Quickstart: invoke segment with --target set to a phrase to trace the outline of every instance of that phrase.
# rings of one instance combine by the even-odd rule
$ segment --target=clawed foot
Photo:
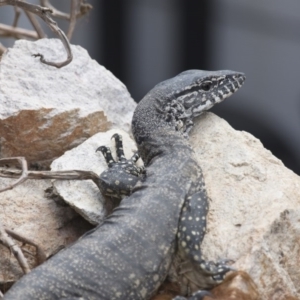
[[[216,262],[211,261],[207,262],[205,262],[205,261],[200,264],[200,267],[204,274],[216,276],[217,275],[225,274],[230,271],[235,270],[235,269],[227,265],[228,263],[232,263],[235,262],[229,259],[223,259],[225,260],[220,260]]]
[[[172,299],[173,300],[201,300],[206,296],[212,297],[213,296],[210,292],[206,291],[203,291],[202,290],[195,292],[191,297],[185,298],[187,297],[178,296]]]
[[[203,278],[201,275],[201,284],[203,287],[206,286],[209,288],[213,287],[218,284],[219,284],[223,281],[226,274],[230,271],[235,271],[235,269],[225,264],[230,263],[234,262],[233,261],[228,259],[223,259],[225,260],[220,260],[216,262],[217,263],[211,261],[207,262],[203,261],[200,267],[201,269],[201,273],[206,276]],[[208,299],[214,299],[214,296],[208,291],[204,290],[200,290],[194,293],[189,297],[178,296],[172,299],[173,300],[199,300]]]
[[[207,283],[210,283],[214,285],[217,284],[221,283],[223,281],[226,274],[231,271],[237,271],[232,267],[226,264],[235,262],[229,259],[224,259],[216,262],[211,261],[207,262],[200,263],[201,273],[209,277],[208,278]]]
[[[123,147],[122,136],[118,134],[114,134],[111,139],[115,139],[116,147],[116,152],[118,160],[119,161],[115,161],[112,156],[110,148],[105,146],[101,146],[95,151],[101,151],[108,165],[108,169],[100,174],[101,191],[104,195],[121,199],[125,196],[130,194],[133,188],[141,177],[145,172],[144,167],[137,167],[135,163],[136,163],[140,156],[136,152],[130,159],[126,159],[124,154]]]

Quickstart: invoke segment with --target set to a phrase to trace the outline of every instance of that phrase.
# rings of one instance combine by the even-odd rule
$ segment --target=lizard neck
[[[145,166],[147,166],[153,162],[156,158],[160,158],[170,156],[175,159],[178,153],[185,153],[185,156],[189,156],[192,154],[192,150],[189,144],[187,139],[184,138],[178,134],[163,129],[158,132],[157,130],[155,134],[151,134],[141,142],[138,146],[139,152],[144,162]]]
[[[163,114],[155,107],[156,102],[154,98],[147,95],[138,105],[134,113],[132,121],[132,131],[138,147],[139,152],[146,166],[157,156],[164,156],[170,154],[175,155],[176,149],[180,148],[190,149],[186,151],[192,151],[190,147],[187,139],[183,137],[182,133],[181,133],[175,129],[175,124],[166,121]]]

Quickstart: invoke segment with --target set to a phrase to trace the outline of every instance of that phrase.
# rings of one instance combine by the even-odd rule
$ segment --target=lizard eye
[[[208,91],[210,90],[212,86],[212,82],[210,81],[206,81],[202,83],[200,87],[200,89],[205,90],[203,91]]]

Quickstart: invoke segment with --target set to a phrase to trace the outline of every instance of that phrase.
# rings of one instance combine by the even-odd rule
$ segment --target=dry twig
[[[20,184],[28,179],[34,179],[38,180],[45,179],[50,179],[73,180],[92,180],[97,186],[100,190],[99,180],[99,176],[95,173],[91,171],[75,170],[50,171],[31,171],[27,169],[27,163],[24,157],[14,157],[12,158],[6,158],[0,159],[0,165],[9,164],[12,160],[17,160],[22,163],[22,171],[16,170],[0,169],[0,177],[9,178],[19,178],[18,180],[9,186],[2,189],[0,189],[0,193],[7,190],[11,189]]]
[[[52,15],[57,18],[66,20],[70,20],[71,17],[70,14],[62,12],[58,10],[51,4],[49,0],[40,0],[41,6],[47,7],[51,9],[52,11]],[[76,7],[77,5],[78,10],[76,10],[76,19],[77,19],[87,14],[93,7],[89,4],[85,2],[87,1],[81,0],[76,0],[77,3]]]
[[[1,56],[1,55],[5,50],[6,49],[0,42],[0,58]]]
[[[1,192],[11,189],[29,179],[60,179],[77,180],[92,179],[98,186],[98,177],[96,173],[92,172],[76,170],[72,171],[59,171],[55,172],[47,171],[28,171],[26,158],[22,157],[14,157],[10,158],[6,158],[0,159],[0,165],[10,164],[14,161],[21,163],[22,170],[20,171],[5,170],[5,169],[0,170],[0,177],[18,178],[14,183],[4,188],[0,189],[0,193]],[[22,236],[14,231],[4,228],[0,221],[0,242],[5,246],[10,249],[18,261],[24,273],[28,273],[30,269],[26,259],[21,249],[10,237],[10,236],[19,241],[33,246],[36,248],[36,256],[38,264],[42,263],[46,260],[46,256],[41,247],[36,244],[32,240]]]
[[[26,3],[22,1],[16,0],[0,0],[0,6],[7,5],[17,6],[30,13],[35,14],[41,18],[50,28],[54,33],[56,33],[62,42],[67,53],[67,59],[62,62],[54,62],[48,61],[44,58],[42,54],[35,54],[34,57],[40,57],[40,61],[45,64],[60,68],[70,63],[73,57],[68,39],[67,38],[63,31],[59,28],[57,24],[49,15],[52,11],[51,9],[43,7],[36,5]]]
[[[7,190],[11,189],[22,183],[28,179],[32,179],[39,180],[48,179],[71,180],[92,180],[96,185],[101,192],[101,187],[99,177],[94,171],[74,170],[48,171],[31,171],[27,169],[27,163],[22,165],[22,171],[17,170],[1,169],[0,167],[0,177],[5,178],[19,178],[16,182],[4,188],[0,189],[0,193]],[[113,209],[118,205],[120,200],[112,197],[108,197],[109,201],[105,201],[104,204],[107,214],[110,214]],[[24,157],[19,157],[15,158],[0,159],[0,165],[11,163],[11,161],[18,159],[22,159],[22,161],[26,161]]]
[[[62,42],[67,53],[67,57],[65,61],[61,62],[52,62],[45,60],[42,54],[37,54],[33,56],[40,57],[41,62],[55,67],[60,68],[68,64],[72,61],[72,54],[69,42],[75,29],[76,20],[89,12],[93,7],[84,0],[71,0],[71,10],[70,14],[59,11],[51,4],[49,0],[40,0],[41,6],[30,4],[23,1],[13,0],[0,0],[0,6],[9,5],[14,6],[15,15],[12,27],[1,23],[0,24],[0,36],[7,37],[13,37],[17,39],[25,38],[37,39],[47,37],[35,16],[36,15],[43,19],[53,32],[56,33]],[[24,10],[27,17],[35,30],[29,30],[17,27],[18,22],[21,12],[20,7]],[[56,22],[48,16],[51,13],[53,17],[67,20],[70,22],[67,35],[68,39],[63,31],[58,27]],[[0,52],[0,56],[6,49],[1,43]]]
[[[5,37],[13,37],[19,39],[19,38],[23,38],[38,39],[38,35],[35,31],[19,28],[16,27],[3,24],[0,24],[0,35],[4,36]]]
[[[20,163],[23,171],[19,172],[19,179],[17,180],[12,184],[4,188],[0,189],[0,193],[1,192],[12,189],[16,186],[27,180],[28,176],[28,171],[27,162],[25,158],[23,157],[13,157],[9,158],[4,158],[0,159],[0,164],[8,164],[12,162],[12,161],[16,161]]]
[[[8,234],[15,239],[19,241],[35,247],[36,249],[36,257],[38,265],[44,262],[47,258],[42,248],[33,241],[32,240],[19,234],[14,231],[7,229],[5,229],[6,233]],[[32,255],[33,254],[29,253],[30,254]]]
[[[40,0],[40,2],[44,7],[27,3],[23,1],[15,0],[0,0],[0,6],[9,5],[14,6],[15,10],[15,17],[13,22],[13,26],[11,26],[0,24],[0,35],[5,36],[11,36],[15,38],[21,38],[26,37],[35,39],[47,37],[35,16],[35,15],[39,16],[61,40],[67,53],[67,57],[65,61],[59,62],[52,62],[45,59],[42,54],[35,54],[34,57],[40,57],[41,62],[45,64],[60,68],[70,63],[73,58],[70,45],[68,38],[70,39],[74,31],[77,18],[78,18],[88,13],[92,6],[83,0],[71,0],[71,10],[70,14],[66,14],[57,10],[51,5],[50,1],[44,0]],[[35,31],[26,30],[18,27],[17,26],[20,14],[20,8],[24,10],[27,17],[31,23]],[[57,24],[50,16],[50,14],[58,18],[66,19],[70,21],[67,37],[63,31],[59,28]],[[3,45],[0,49],[2,54],[5,50]]]
[[[100,189],[99,182],[99,178],[97,174],[93,172],[79,170],[53,171],[28,171],[27,166],[27,160],[23,157],[14,157],[10,158],[6,158],[0,159],[0,165],[6,164],[10,164],[12,161],[16,161],[20,163],[22,167],[22,171],[14,170],[0,169],[0,177],[11,178],[18,178],[14,183],[4,188],[0,189],[0,193],[1,192],[11,189],[29,179],[53,179],[76,180],[92,180]],[[8,229],[4,229],[0,221],[0,242],[12,251],[12,252],[18,261],[24,273],[28,273],[30,269],[26,259],[21,249],[10,237],[10,236],[17,240],[30,245],[34,246],[36,249],[36,255],[38,264],[42,263],[46,260],[46,256],[41,247],[28,238],[24,237],[17,233]]]
[[[34,29],[35,29],[38,36],[38,38],[45,38],[46,36],[46,35],[43,30],[39,23],[34,15],[35,14],[30,13],[26,11],[25,12],[26,16],[27,16],[31,23]]]
[[[15,27],[17,26],[19,18],[21,14],[21,12],[20,8],[16,7],[14,7],[15,15],[13,23],[13,25],[11,26]]]
[[[67,34],[68,39],[70,40],[73,34],[75,28],[76,20],[77,4],[77,0],[71,0],[70,13],[70,23],[69,28]]]
[[[5,246],[10,249],[15,257],[18,261],[24,273],[26,274],[30,272],[30,269],[26,259],[22,251],[18,245],[11,239],[2,225],[0,221],[0,242]]]
[[[13,254],[17,260],[24,273],[26,274],[30,272],[30,268],[26,258],[25,257],[21,249],[11,238],[12,237],[17,240],[24,243],[34,246],[36,249],[36,255],[37,263],[38,265],[44,262],[47,258],[44,252],[41,247],[40,247],[35,243],[31,240],[13,231],[8,229],[4,229],[4,228],[0,221],[0,243],[1,243],[9,249]],[[32,256],[32,253],[28,253],[31,254]]]
[[[0,169],[0,177],[9,178],[18,178],[14,183],[4,188],[0,189],[0,193],[7,190],[11,189],[29,179],[51,179],[74,180],[92,180],[98,187],[100,190],[99,179],[97,174],[91,171],[74,170],[54,171],[29,171],[27,167],[27,160],[23,157],[14,157],[10,158],[4,158],[0,159],[0,165],[10,164],[14,161],[21,163],[22,171],[14,170]],[[8,229],[4,229],[0,221],[0,242],[11,250],[14,255],[18,261],[24,273],[28,273],[30,271],[29,266],[25,257],[21,249],[18,245],[14,243],[10,236],[17,240],[30,245],[34,246],[36,249],[36,255],[38,264],[42,263],[46,260],[46,256],[42,249],[35,243],[31,240],[27,238],[22,236],[15,232]]]

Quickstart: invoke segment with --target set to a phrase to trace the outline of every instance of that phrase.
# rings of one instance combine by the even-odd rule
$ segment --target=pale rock
[[[125,131],[113,129],[103,133],[98,133],[87,140],[75,148],[64,153],[64,155],[53,161],[51,165],[51,170],[55,171],[64,170],[79,170],[92,171],[100,175],[104,170],[108,168],[103,156],[101,152],[95,152],[99,146],[106,146],[111,147],[113,156],[116,160],[115,151],[115,146],[114,141],[110,138],[116,133],[122,134],[123,140],[125,157],[130,158],[136,150],[136,145]],[[53,184],[58,194],[75,210],[92,224],[96,225],[103,221],[106,214],[103,204],[104,203],[104,199],[95,183],[90,180],[81,181],[65,180],[56,180]]]
[[[77,240],[82,234],[91,228],[91,225],[88,223],[62,201],[55,201],[45,196],[45,191],[51,184],[50,180],[27,180],[26,182],[16,187],[12,190],[0,193],[0,216],[1,224],[6,228],[14,231],[25,238],[30,239],[41,247],[44,251],[47,257],[55,253],[62,248]],[[1,290],[9,287],[11,283],[15,281],[23,275],[22,270],[17,261],[9,250],[0,243],[0,284]],[[35,255],[35,249],[31,246],[26,245],[22,246],[23,252],[28,261],[31,269],[37,264],[36,257],[30,255],[24,251],[26,249]],[[0,178],[0,188],[8,186],[16,180]],[[23,244],[16,241],[20,246]]]
[[[299,284],[300,280],[300,259],[299,255],[300,243],[300,178],[284,166],[282,162],[265,149],[259,140],[248,133],[234,130],[227,122],[210,113],[206,113],[197,120],[191,134],[190,141],[195,152],[196,157],[203,171],[210,200],[210,208],[208,216],[208,226],[202,247],[204,256],[210,260],[228,258],[235,261],[234,267],[249,273],[257,285],[261,300],[270,299],[283,300],[290,296],[296,299],[300,298]],[[99,133],[55,161],[52,166],[53,170],[77,169],[90,170],[100,174],[107,166],[101,154],[96,155],[93,151],[101,145],[112,146],[111,136],[116,132],[121,133],[124,138],[126,156],[130,157],[135,149],[134,142],[129,140],[127,135],[119,131],[111,131],[106,133]],[[74,182],[55,181],[55,187],[63,198],[93,224],[100,223],[104,216],[101,196],[97,188],[93,183],[85,182],[79,182],[82,187],[73,186]],[[96,205],[86,209],[85,204],[90,195]],[[82,194],[78,192],[81,188]]]
[[[203,171],[210,201],[210,208],[208,216],[208,226],[202,247],[204,256],[211,260],[226,258],[236,261],[233,267],[248,272],[257,284],[261,300],[269,299],[284,300],[288,295],[300,300],[300,275],[299,271],[300,265],[300,177],[285,167],[281,161],[272,155],[272,153],[264,148],[260,141],[247,132],[236,131],[225,121],[210,113],[205,113],[196,123],[191,133],[190,140],[199,163]]]
[[[3,54],[0,64],[0,130],[1,144],[0,157],[25,156],[30,163],[36,163],[48,166],[53,159],[62,155],[65,151],[74,147],[96,133],[106,131],[111,128],[119,127],[129,131],[133,111],[136,105],[124,85],[107,70],[89,57],[87,51],[80,47],[72,45],[72,50],[74,58],[70,64],[60,69],[41,63],[33,54],[40,53],[44,55],[45,59],[52,61],[63,61],[67,56],[60,40],[54,39],[42,39],[34,42],[23,40],[16,41],[14,47],[9,49]]]

